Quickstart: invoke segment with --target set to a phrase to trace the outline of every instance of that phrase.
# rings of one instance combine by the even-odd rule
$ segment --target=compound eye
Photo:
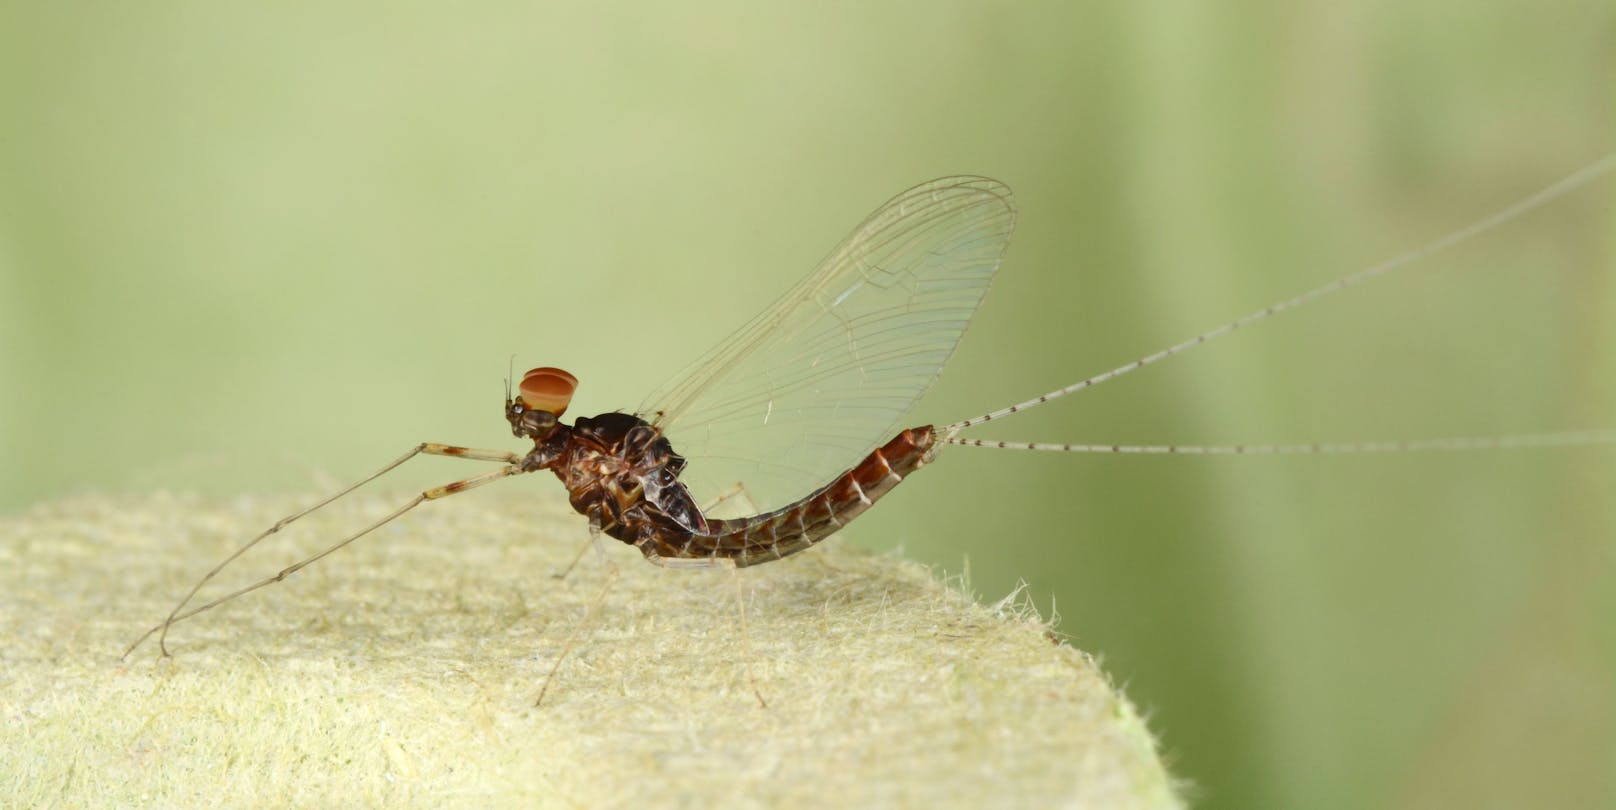
[[[520,398],[523,404],[532,409],[546,411],[558,417],[564,413],[577,387],[578,382],[576,377],[561,369],[549,367],[540,367],[526,372],[519,386]]]

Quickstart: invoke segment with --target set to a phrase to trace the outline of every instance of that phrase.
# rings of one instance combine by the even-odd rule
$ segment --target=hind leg
[[[701,510],[704,515],[709,515],[711,511],[729,502],[733,501],[743,509],[746,514],[757,514],[761,512],[755,501],[746,490],[744,483],[738,482],[721,492],[710,501],[702,506]]]

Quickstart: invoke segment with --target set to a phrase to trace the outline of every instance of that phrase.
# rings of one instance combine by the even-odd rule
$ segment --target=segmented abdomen
[[[729,558],[738,568],[776,560],[812,546],[855,518],[927,461],[936,436],[931,425],[905,430],[826,486],[799,501],[770,512],[737,519],[709,519],[709,532],[656,537],[654,543],[640,546],[647,556],[691,559]]]

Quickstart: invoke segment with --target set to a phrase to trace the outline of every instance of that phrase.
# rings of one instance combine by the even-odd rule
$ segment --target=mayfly
[[[423,503],[529,472],[550,471],[559,478],[596,539],[603,534],[633,545],[651,562],[670,568],[738,568],[774,561],[807,549],[843,527],[952,444],[1064,452],[1230,454],[1355,453],[1616,444],[1616,430],[1603,429],[1487,437],[1330,444],[1206,446],[1015,443],[959,436],[969,428],[1016,414],[1150,365],[1270,317],[1403,267],[1522,215],[1616,168],[1614,153],[1495,213],[1388,262],[1355,272],[1123,365],[1022,402],[954,423],[897,429],[904,415],[937,378],[986,294],[1008,245],[1017,215],[1008,186],[986,177],[954,175],[924,183],[897,195],[870,215],[812,272],[784,296],[651,395],[640,409],[561,421],[578,385],[577,377],[553,367],[531,369],[505,397],[504,414],[514,435],[533,443],[525,453],[422,443],[362,480],[274,524],[205,574],[163,620],[129,646],[125,657],[155,632],[164,656],[171,625],[292,575]],[[427,490],[359,531],[267,578],[187,610],[199,590],[243,553],[287,525],[374,480],[421,453],[499,463],[498,469]]]

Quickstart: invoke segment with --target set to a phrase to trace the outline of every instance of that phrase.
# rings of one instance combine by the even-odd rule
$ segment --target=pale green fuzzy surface
[[[590,556],[567,581],[552,577],[579,548],[586,532],[558,498],[512,501],[472,496],[426,506],[289,580],[175,627],[168,642],[175,658],[160,662],[151,643],[120,662],[122,648],[162,616],[195,577],[255,532],[300,504],[292,499],[241,498],[222,503],[156,494],[142,499],[83,498],[41,505],[0,522],[0,612],[7,642],[0,646],[0,806],[396,805],[451,806],[1011,806],[1170,807],[1179,804],[1142,719],[1086,654],[1052,642],[1044,624],[1026,607],[977,605],[915,564],[847,550],[835,538],[815,552],[741,572],[749,596],[750,654],[742,640],[730,573],[662,571],[614,541],[607,553],[623,572],[539,709],[532,706],[539,684],[605,577]],[[386,510],[395,499],[357,496],[273,538],[221,578],[232,587],[258,578]],[[748,657],[769,707],[760,709],[746,682]]]

